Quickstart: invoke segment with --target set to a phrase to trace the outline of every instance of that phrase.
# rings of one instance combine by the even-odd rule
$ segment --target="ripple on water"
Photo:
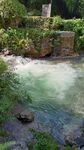
[[[30,108],[33,112],[34,110],[35,115],[38,120],[50,125],[54,131],[52,132],[56,131],[54,127],[56,127],[61,131],[66,131],[66,133],[68,133],[68,129],[73,127],[74,130],[82,124],[84,112],[84,64],[83,62],[79,63],[64,62],[58,63],[54,63],[47,61],[48,62],[44,61],[25,59],[20,57],[18,58],[19,57],[15,58],[17,63],[14,65],[15,71],[18,74],[20,82],[20,87],[18,87],[19,90],[23,89],[24,93],[28,93],[32,99],[32,103],[27,105],[28,109]]]

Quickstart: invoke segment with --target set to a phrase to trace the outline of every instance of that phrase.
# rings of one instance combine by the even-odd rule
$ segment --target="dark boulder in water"
[[[34,121],[34,116],[32,112],[24,111],[22,112],[21,112],[17,114],[16,113],[16,118],[22,122],[23,123],[29,123],[33,121]]]

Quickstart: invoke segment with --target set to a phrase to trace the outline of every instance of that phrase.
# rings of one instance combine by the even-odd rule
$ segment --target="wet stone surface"
[[[76,138],[75,141],[80,148],[84,148],[84,134],[83,136]]]
[[[12,140],[16,141],[17,144],[10,147],[11,148],[6,150],[13,150],[13,149],[18,147],[18,150],[22,148],[25,150],[28,150],[27,143],[34,140],[34,138],[32,132],[29,130],[34,129],[41,132],[46,131],[46,132],[50,132],[49,129],[50,131],[49,127],[47,127],[41,124],[34,121],[35,122],[23,124],[19,121],[16,119],[13,120],[9,120],[5,122],[4,127],[8,133]]]
[[[61,146],[65,145],[65,141],[66,141],[65,137],[57,130],[57,132],[54,132],[54,127],[52,131],[51,128],[48,126],[44,126],[44,125],[40,123],[35,121],[31,123],[22,124],[21,122],[16,119],[13,120],[9,120],[5,122],[4,126],[6,130],[9,134],[10,137],[11,135],[11,139],[15,141],[16,141],[17,144],[12,147],[12,149],[11,148],[7,150],[12,150],[13,150],[16,146],[16,149],[18,146],[18,150],[22,147],[24,150],[28,150],[27,145],[28,142],[35,140],[31,131],[31,129],[34,129],[41,132],[47,132],[52,134],[55,139],[56,139],[60,146],[58,147],[63,147]],[[84,144],[84,136],[82,135],[81,134],[82,134],[80,131],[80,134],[78,133],[74,133],[75,132],[79,132],[75,130],[73,133],[70,133],[74,135],[71,136],[75,138],[70,139],[70,137],[66,140],[68,141],[67,143],[72,146],[75,145],[77,145],[78,148],[82,150],[83,150]],[[75,134],[79,134],[77,135]]]
[[[21,111],[23,112],[16,114],[16,118],[23,123],[29,123],[33,121],[34,121],[34,116],[32,112],[25,111]]]

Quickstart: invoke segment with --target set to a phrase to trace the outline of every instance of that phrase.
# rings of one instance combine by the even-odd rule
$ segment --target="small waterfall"
[[[8,62],[10,67],[12,66],[12,70],[17,74],[18,74],[20,82],[20,88],[25,90],[27,94],[29,94],[33,102],[25,106],[27,107],[35,113],[36,119],[51,126],[53,130],[53,135],[56,131],[55,126],[57,126],[58,130],[62,129],[65,133],[68,133],[68,129],[74,128],[78,126],[82,123],[84,114],[84,61],[79,63],[75,62],[65,61],[67,62],[60,62],[41,60],[32,60],[27,58],[17,57],[12,56],[10,57],[5,57]]]

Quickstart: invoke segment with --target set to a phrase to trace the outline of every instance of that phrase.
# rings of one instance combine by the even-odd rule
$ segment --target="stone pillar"
[[[46,17],[50,17],[51,15],[51,4],[43,4],[42,7],[42,16]]]
[[[74,50],[74,43],[75,33],[71,31],[58,31],[60,32],[56,32],[57,36],[57,39],[58,43],[56,47],[55,46],[53,55],[58,56],[56,55],[65,56],[69,56],[73,54]]]

